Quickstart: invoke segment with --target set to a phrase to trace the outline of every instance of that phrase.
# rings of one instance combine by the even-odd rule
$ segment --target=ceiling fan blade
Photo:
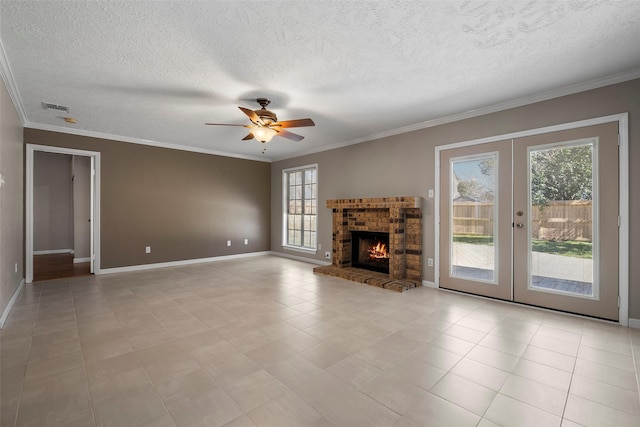
[[[260,117],[252,110],[245,108],[241,107],[237,107],[247,115],[254,124],[260,125],[264,125],[264,123]]]
[[[245,127],[249,127],[250,126],[239,124],[232,124],[214,123],[205,123],[205,125],[225,126]]]
[[[284,129],[285,128],[302,127],[306,127],[315,126],[315,124],[312,119],[308,118],[303,119],[291,120],[282,121],[272,124],[275,126],[279,126]]]
[[[251,132],[245,136],[242,140],[250,140],[254,138],[253,132],[252,134]]]
[[[291,140],[298,141],[299,141],[305,138],[304,137],[300,135],[287,131],[283,129],[277,130],[279,129],[273,129],[278,132],[277,135]]]

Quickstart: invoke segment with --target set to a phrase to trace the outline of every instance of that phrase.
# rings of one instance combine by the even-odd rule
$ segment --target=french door
[[[618,123],[599,125],[441,151],[440,156],[440,287],[507,300],[613,320],[618,320]]]

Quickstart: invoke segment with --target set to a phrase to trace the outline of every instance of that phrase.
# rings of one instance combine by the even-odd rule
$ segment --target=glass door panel
[[[512,299],[511,226],[511,140],[441,151],[440,156],[440,187],[441,231],[440,236],[439,287],[503,299]]]
[[[533,136],[514,140],[513,163],[515,171],[523,171],[513,175],[513,220],[515,225],[513,237],[514,285],[514,301],[613,320],[618,320],[618,148],[617,144],[618,126],[616,122],[605,124]]]
[[[593,230],[594,204],[598,199],[594,186],[594,150],[597,139],[592,138],[586,140],[557,144],[550,147],[538,146],[529,148],[529,210],[531,219],[529,242],[529,287],[542,291],[562,293],[592,297],[598,292],[594,287],[593,247],[598,247]]]
[[[496,235],[496,208],[495,203],[497,152],[475,156],[450,159],[450,209],[452,213],[450,231],[450,276],[459,278],[479,280],[494,283],[496,279],[495,268],[496,252],[498,248],[493,242]]]

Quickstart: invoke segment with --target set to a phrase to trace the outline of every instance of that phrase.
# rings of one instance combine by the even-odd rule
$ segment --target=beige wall
[[[210,155],[31,129],[24,129],[24,142],[101,152],[101,268],[110,268],[212,257],[270,250],[270,164],[261,162]],[[145,254],[145,246],[152,246],[151,254]],[[232,247],[226,247],[226,240],[232,240]],[[244,238],[250,239],[248,245],[241,244]]]
[[[24,155],[22,125],[2,79],[0,79],[0,172],[5,180],[4,188],[0,188],[0,316],[4,311],[24,276],[24,247],[23,243],[24,223],[23,171]],[[16,263],[19,271],[15,272]]]
[[[314,163],[318,164],[319,221],[318,228],[318,241],[323,247],[313,258],[322,259],[325,251],[332,251],[331,210],[324,208],[326,199],[395,196],[420,196],[424,198],[424,257],[435,257],[433,199],[428,199],[428,190],[435,188],[434,158],[436,146],[598,117],[625,112],[629,113],[630,151],[630,219],[640,215],[640,193],[636,190],[640,182],[640,136],[640,80],[627,82],[482,116],[329,151],[272,163],[272,250],[286,253],[281,244],[282,222],[282,169]],[[633,261],[640,258],[640,223],[630,220],[630,290],[629,313],[631,318],[640,318],[640,265]],[[434,269],[424,262],[423,280],[434,281]],[[299,256],[303,254],[288,252]]]
[[[36,151],[34,155],[34,188],[33,197],[34,243],[33,247],[34,253],[67,250],[71,251],[74,247],[73,218],[73,193],[72,170],[72,155]]]

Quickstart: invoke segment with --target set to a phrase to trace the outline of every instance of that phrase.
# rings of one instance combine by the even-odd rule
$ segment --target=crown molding
[[[374,134],[369,136],[341,142],[313,149],[304,150],[291,156],[273,158],[272,161],[279,161],[336,149],[365,142],[371,141],[432,127],[476,117],[523,106],[599,88],[632,80],[640,78],[640,68],[631,71],[591,80],[536,94],[476,109],[450,115]]]
[[[214,155],[233,158],[271,163],[272,159],[263,157],[244,155],[222,151],[213,150],[168,143],[165,143],[144,139],[91,131],[79,129],[73,129],[52,125],[28,122],[23,126],[27,128],[69,134],[116,141],[144,145],[197,153]]]
[[[18,116],[23,126],[24,127],[27,122],[26,114],[23,105],[23,103],[16,85],[15,80],[11,71],[3,44],[0,38],[0,74],[8,92]]]

